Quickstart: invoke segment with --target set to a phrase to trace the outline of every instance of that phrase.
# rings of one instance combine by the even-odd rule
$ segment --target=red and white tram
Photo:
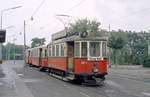
[[[84,37],[82,37],[78,34],[77,34],[69,36],[67,35],[65,35],[60,37],[60,36],[53,35],[53,41],[46,46],[41,46],[27,50],[27,56],[26,54],[27,59],[27,63],[40,67],[47,68],[49,72],[49,73],[53,73],[62,76],[62,77],[71,78],[75,80],[80,82],[91,83],[96,83],[96,82],[98,79],[102,81],[106,80],[105,79],[105,75],[107,75],[107,60],[106,56],[107,52],[107,39],[105,38],[88,36]]]

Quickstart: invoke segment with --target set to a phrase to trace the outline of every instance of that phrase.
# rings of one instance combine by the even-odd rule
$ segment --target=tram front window
[[[90,42],[90,56],[93,57],[99,57],[100,55],[100,43],[98,42]]]

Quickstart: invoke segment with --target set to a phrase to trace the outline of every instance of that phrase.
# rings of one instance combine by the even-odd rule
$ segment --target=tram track
[[[133,93],[124,89],[122,89],[118,87],[113,86],[107,83],[107,79],[104,85],[96,86],[91,86],[78,84],[71,81],[67,79],[57,75],[48,73],[46,72],[47,75],[54,78],[58,80],[60,80],[64,82],[64,87],[66,87],[73,90],[74,91],[78,92],[82,95],[86,97],[141,97],[141,96],[137,94],[133,94]],[[36,71],[40,69],[34,67],[30,67],[29,69],[36,70]]]
[[[47,71],[46,73],[47,75],[56,79],[64,82],[64,87],[66,87],[75,91],[77,91],[82,95],[86,96],[87,97],[110,97],[108,96],[107,96],[103,93],[101,91],[101,93],[91,89],[92,88],[88,88],[88,87],[92,87],[95,88],[93,87],[98,87],[98,85],[96,86],[92,86],[84,85],[76,83],[75,83],[72,81],[65,78],[63,78],[57,75],[48,73]],[[40,69],[33,67],[29,67],[28,65],[29,69],[33,70],[37,70],[36,71]]]
[[[146,78],[148,79],[146,79],[142,77],[143,78],[139,78],[132,76],[130,76],[126,74],[122,74],[114,73],[115,74],[111,74],[111,78],[115,78],[124,79],[135,80],[133,81],[144,82],[145,84],[149,84],[150,83],[150,79]]]

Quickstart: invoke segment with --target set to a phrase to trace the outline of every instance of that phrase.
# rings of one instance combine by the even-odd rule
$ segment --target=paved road
[[[69,82],[66,82],[55,78],[50,76],[46,73],[38,71],[34,69],[28,67],[24,68],[23,65],[23,61],[16,61],[15,65],[12,61],[8,61],[8,62],[2,65],[3,70],[6,76],[4,78],[0,78],[0,93],[0,97],[150,97],[150,83],[143,80],[140,80],[140,78],[134,78],[129,75],[122,74],[115,72],[110,72],[106,79],[107,79],[104,86],[92,86],[94,87],[88,86],[84,86]]]

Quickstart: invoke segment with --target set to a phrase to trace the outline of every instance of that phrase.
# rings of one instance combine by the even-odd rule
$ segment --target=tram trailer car
[[[107,39],[105,38],[87,36],[87,37],[76,36],[72,35],[74,36],[59,38],[61,37],[54,38],[52,42],[50,43],[45,47],[37,47],[32,49],[31,51],[31,55],[32,63],[30,63],[30,64],[43,67],[48,69],[49,73],[57,74],[58,75],[80,82],[94,84],[98,82],[103,82],[105,79],[105,75],[107,75],[107,60],[106,56],[107,44]],[[37,53],[37,57],[35,60],[34,56],[35,57],[34,53],[36,52]],[[45,54],[45,56],[39,56],[43,54],[42,51],[46,53]],[[45,48],[47,50],[46,51],[41,49]],[[41,58],[43,61],[40,62]]]
[[[42,70],[43,68],[47,67],[47,47],[45,46],[40,46],[38,47],[32,48],[27,50],[26,53],[26,63],[27,63],[31,66],[37,67],[41,67]]]

